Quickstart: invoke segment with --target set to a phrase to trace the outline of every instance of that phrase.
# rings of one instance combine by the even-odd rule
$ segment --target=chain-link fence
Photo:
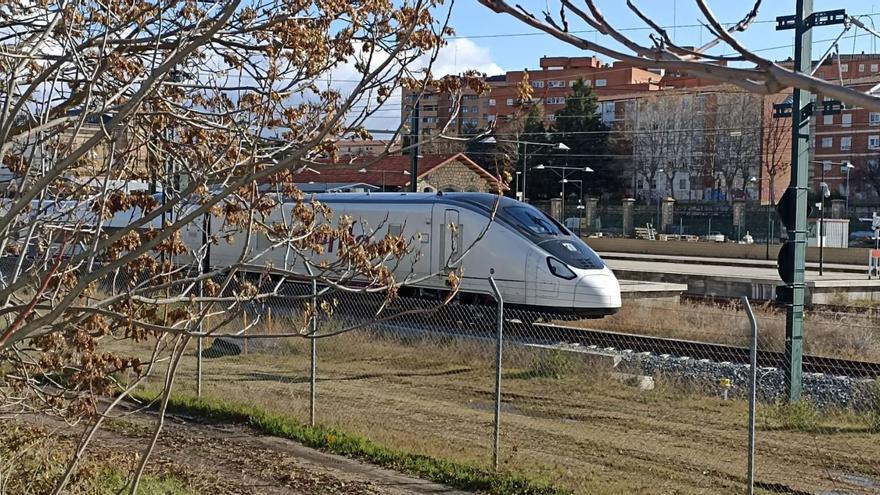
[[[388,302],[380,295],[326,293],[316,299],[325,306],[312,327],[303,323],[308,320],[311,286],[299,285],[250,309],[262,322],[238,337],[207,338],[201,381],[203,396],[240,400],[274,413],[355,433],[394,449],[462,462],[486,469],[494,468],[542,480],[575,493],[743,493],[749,484],[749,404],[755,406],[755,486],[759,492],[794,493],[880,493],[880,381],[880,316],[875,312],[810,312],[806,322],[802,402],[789,402],[785,379],[785,313],[770,303],[756,307],[757,339],[742,304],[711,304],[648,299],[626,300],[620,313],[603,319],[588,319],[509,306],[504,307],[500,349],[496,305],[447,304],[425,298],[401,297]],[[180,388],[192,391],[196,389],[196,358],[182,364]],[[272,338],[302,328],[314,329],[314,338]],[[749,401],[752,370],[756,376],[755,402]],[[230,334],[240,331],[233,322],[219,332]],[[751,367],[753,341],[757,366]],[[500,425],[497,452],[493,439]]]

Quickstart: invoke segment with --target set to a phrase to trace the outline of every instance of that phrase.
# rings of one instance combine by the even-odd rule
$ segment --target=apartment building
[[[811,180],[814,190],[819,191],[819,182],[826,182],[831,191],[854,200],[870,199],[876,196],[877,188],[871,182],[880,176],[880,112],[872,112],[860,107],[844,106],[839,114],[817,113],[814,117],[814,125],[812,129],[813,167]],[[841,56],[821,66],[816,75],[831,81],[840,81],[847,86],[863,91],[870,91],[880,83],[880,54]],[[816,104],[819,109],[827,98],[823,95],[817,95]]]
[[[541,57],[538,68],[507,72],[507,74],[485,77],[490,89],[488,93],[479,95],[467,90],[462,96],[457,116],[452,96],[438,91],[429,91],[420,98],[420,135],[435,135],[446,127],[450,134],[461,135],[490,126],[494,121],[507,119],[518,113],[524,113],[524,104],[541,105],[549,124],[555,112],[563,108],[575,82],[582,79],[601,100],[599,112],[608,123],[614,120],[615,104],[613,99],[602,99],[611,95],[658,90],[662,74],[623,63],[605,64],[596,57]],[[412,105],[412,92],[403,91],[401,119],[408,124]],[[527,73],[533,91],[532,100],[528,102],[521,101],[520,88]]]

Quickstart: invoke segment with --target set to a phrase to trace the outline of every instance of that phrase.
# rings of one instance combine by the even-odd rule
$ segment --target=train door
[[[546,259],[546,255],[537,250],[530,250],[526,260],[526,293],[527,303],[534,304],[541,300],[552,298],[557,298],[559,295],[559,285],[557,279],[550,272],[547,266]]]
[[[444,212],[443,220],[438,235],[440,241],[439,246],[438,269],[446,267],[447,263],[454,262],[461,255],[463,238],[462,231],[462,226],[460,222],[460,212],[455,209],[450,209],[446,208]]]

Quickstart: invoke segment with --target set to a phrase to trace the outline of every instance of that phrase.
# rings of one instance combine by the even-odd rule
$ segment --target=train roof
[[[335,202],[356,203],[377,203],[410,204],[414,203],[425,204],[452,204],[491,211],[500,195],[490,193],[468,192],[438,192],[434,193],[420,192],[388,192],[386,193],[325,193],[312,195],[317,200],[331,204]],[[509,197],[500,196],[500,207],[510,206],[521,203]]]

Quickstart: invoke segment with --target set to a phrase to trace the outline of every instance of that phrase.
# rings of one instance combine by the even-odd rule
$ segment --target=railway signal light
[[[782,281],[788,286],[794,283],[795,273],[791,267],[796,267],[795,260],[796,243],[792,240],[788,240],[781,247],[777,259],[777,271]],[[797,211],[796,207],[797,197],[797,189],[792,188],[788,188],[781,198],[777,206],[777,210],[784,226],[787,231],[792,231],[796,229],[797,221]],[[777,287],[777,299],[786,302],[791,302],[791,292],[790,287]],[[807,204],[807,217],[812,214],[813,208]]]

